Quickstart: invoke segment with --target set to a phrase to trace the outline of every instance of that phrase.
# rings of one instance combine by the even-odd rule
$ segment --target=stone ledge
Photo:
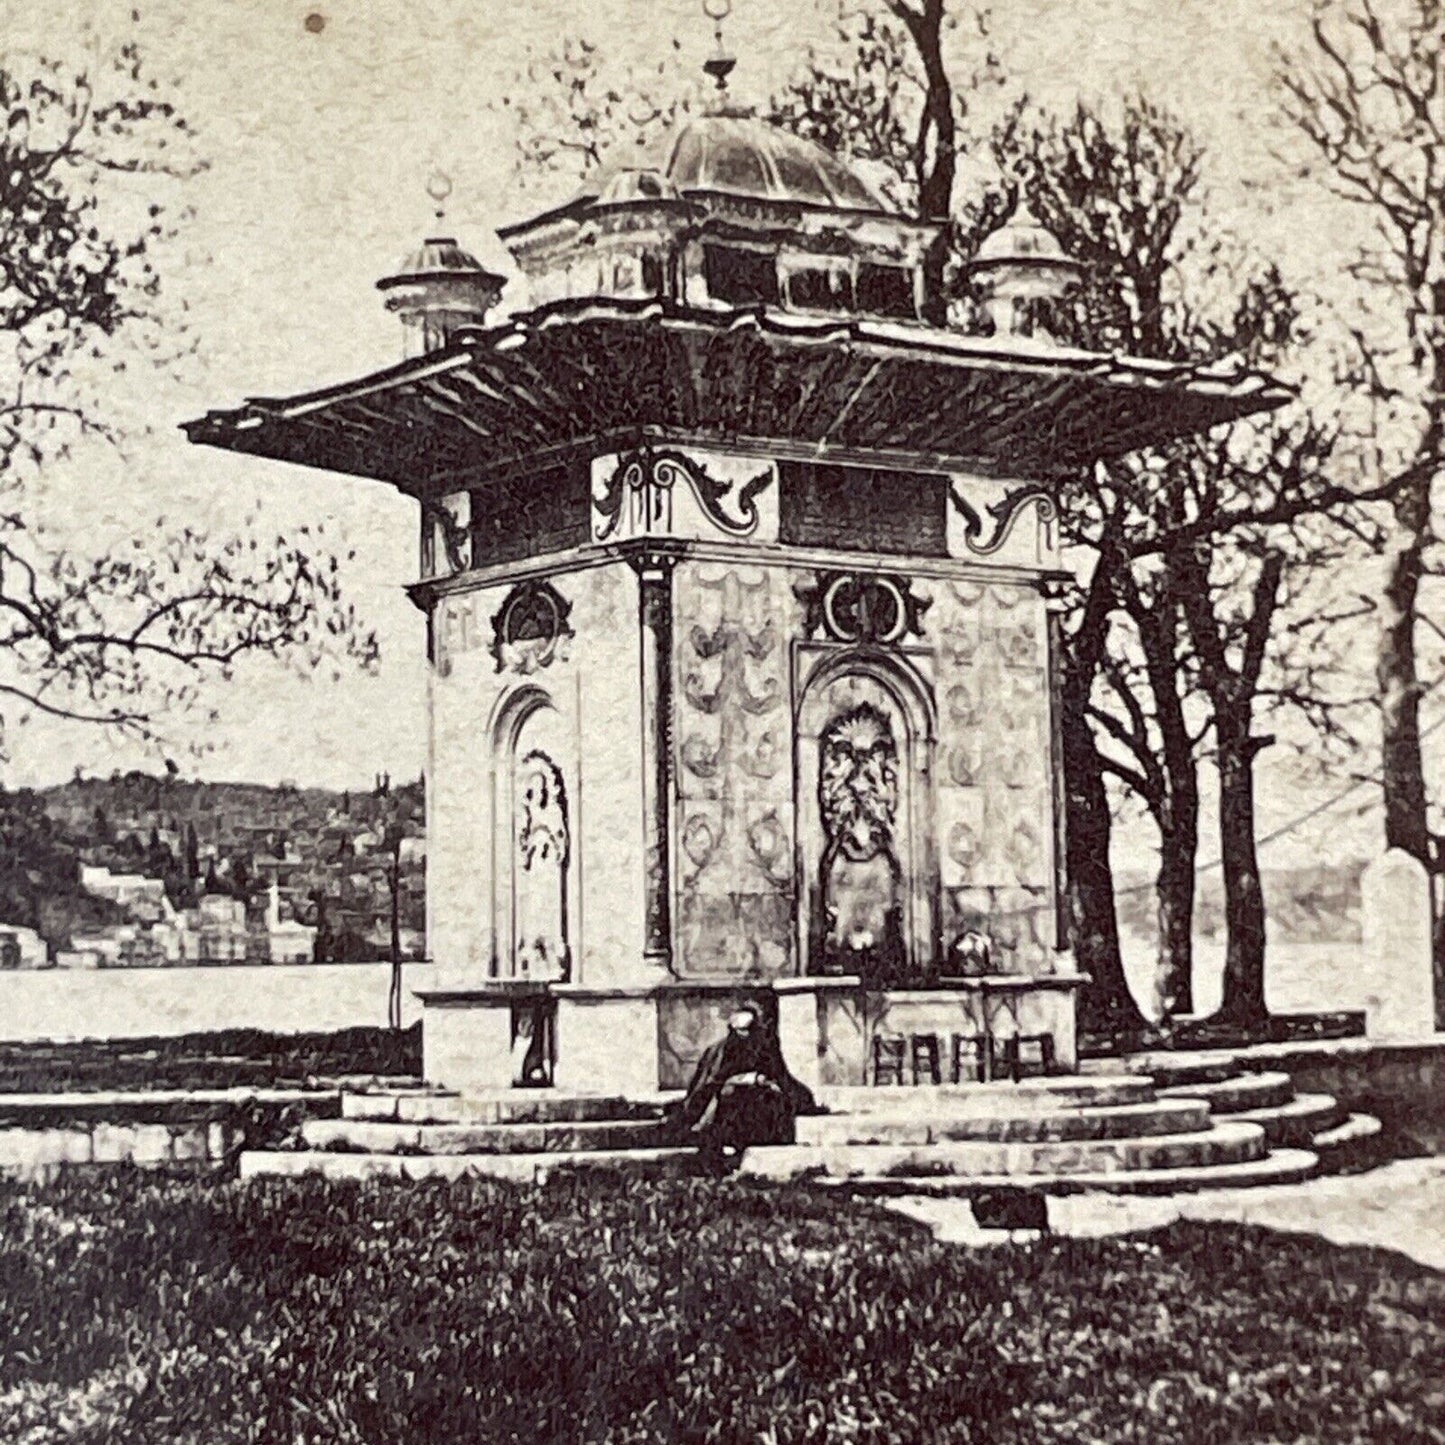
[[[419,999],[426,1008],[500,1007],[519,1001],[527,1001],[547,998],[559,986],[540,981],[496,980],[471,986],[442,987],[412,990],[413,996]]]
[[[0,1126],[27,1128],[96,1124],[145,1123],[191,1124],[219,1118],[239,1107],[255,1104],[271,1107],[302,1106],[315,1115],[338,1115],[340,1108],[340,1090],[252,1089],[243,1087],[223,1090],[157,1091],[38,1094],[0,1094]]]

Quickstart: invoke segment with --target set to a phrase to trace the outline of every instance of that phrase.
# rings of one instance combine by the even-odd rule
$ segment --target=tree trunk
[[[935,325],[944,325],[947,315],[945,272],[950,243],[946,224],[951,216],[957,166],[957,126],[952,85],[942,53],[942,31],[945,14],[945,0],[921,0],[916,10],[903,0],[889,0],[889,8],[907,29],[919,55],[924,79],[924,95],[913,156],[917,191],[918,213],[921,219],[945,223],[945,227],[929,247],[924,259],[924,319]]]
[[[1428,539],[1431,480],[1428,476],[1409,483],[1393,501],[1396,535],[1387,554],[1387,574],[1381,618],[1382,631],[1377,668],[1382,734],[1382,766],[1386,846],[1403,849],[1430,867],[1430,844],[1420,736],[1420,689],[1414,632],[1425,545]]]
[[[1134,1000],[1124,972],[1120,948],[1110,852],[1111,822],[1103,772],[1085,709],[1076,696],[1077,685],[1066,682],[1061,691],[1060,732],[1063,749],[1065,806],[1065,849],[1069,938],[1078,967],[1090,980],[1081,993],[1078,1022],[1081,1032],[1112,1037],[1140,1033],[1147,1025]]]
[[[1160,743],[1157,767],[1163,782],[1157,796],[1145,799],[1160,833],[1160,861],[1155,883],[1158,930],[1157,988],[1165,1018],[1192,1011],[1193,930],[1200,809],[1195,743],[1185,713],[1183,690],[1187,685],[1180,653],[1178,590],[1181,582],[1179,559],[1169,558],[1150,603],[1125,572],[1120,594],[1138,630]],[[1183,523],[1182,512],[1170,520]]]
[[[1419,589],[1424,567],[1424,553],[1431,536],[1430,516],[1433,473],[1428,471],[1405,486],[1393,501],[1395,532],[1386,550],[1387,570],[1377,671],[1382,740],[1382,773],[1386,848],[1403,848],[1434,873],[1420,731],[1421,690],[1415,641]],[[1435,1028],[1445,1030],[1445,917],[1436,916],[1433,955]],[[1431,425],[1423,452],[1433,456],[1442,444],[1441,426]]]
[[[1193,1012],[1192,975],[1193,966],[1192,935],[1195,899],[1198,828],[1197,789],[1187,805],[1180,799],[1173,800],[1172,809],[1179,818],[1161,840],[1161,857],[1156,879],[1159,987],[1164,1018]]]
[[[1185,717],[1173,619],[1175,614],[1171,605],[1167,635],[1147,638],[1148,668],[1162,746],[1161,761],[1168,789],[1160,818],[1161,858],[1156,882],[1159,932],[1159,986],[1165,1018],[1192,1011],[1193,931],[1200,804],[1194,744]],[[1167,650],[1152,646],[1167,639]]]
[[[390,897],[390,940],[391,974],[389,997],[389,1021],[391,1029],[400,1029],[402,1024],[402,955],[400,937],[400,881],[399,848],[393,852],[389,873]]]
[[[1268,1019],[1265,992],[1266,913],[1256,845],[1253,760],[1264,743],[1251,736],[1248,714],[1244,718],[1216,716],[1220,794],[1220,836],[1227,937],[1221,1009],[1216,1018],[1255,1029]]]

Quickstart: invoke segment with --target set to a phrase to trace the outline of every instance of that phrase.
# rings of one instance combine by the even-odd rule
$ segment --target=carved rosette
[[[546,667],[559,658],[565,658],[567,643],[576,635],[570,624],[571,604],[548,582],[527,580],[512,589],[492,619],[493,637],[491,649],[498,673],[509,669],[525,675]]]
[[[910,580],[883,574],[822,571],[812,583],[800,584],[794,590],[805,608],[805,628],[808,636],[823,636],[835,642],[885,646],[900,643],[910,636],[923,636],[922,619],[932,600],[915,594]]]

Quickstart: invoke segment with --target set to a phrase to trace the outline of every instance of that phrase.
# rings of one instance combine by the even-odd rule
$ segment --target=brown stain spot
[[[307,31],[312,34],[319,34],[324,30],[326,23],[326,17],[319,12],[311,12],[305,17],[304,26]]]

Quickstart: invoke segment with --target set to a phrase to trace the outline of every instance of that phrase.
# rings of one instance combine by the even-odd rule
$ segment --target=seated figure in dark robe
[[[668,1122],[673,1137],[696,1140],[704,1163],[717,1174],[735,1165],[743,1150],[752,1145],[792,1143],[795,1138],[794,1121],[798,1115],[819,1112],[812,1093],[787,1070],[775,1032],[764,1026],[756,1008],[744,1005],[729,1017],[727,1034],[702,1053],[684,1099],[670,1111]]]

